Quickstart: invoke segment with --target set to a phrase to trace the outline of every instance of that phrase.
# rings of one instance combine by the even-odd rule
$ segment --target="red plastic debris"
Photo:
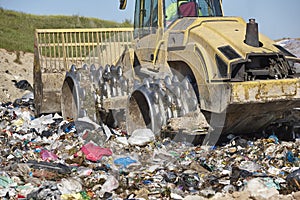
[[[96,145],[91,142],[90,142],[86,144],[81,148],[81,150],[85,155],[88,160],[96,162],[100,160],[104,156],[110,156],[112,155],[112,151],[110,149],[106,148],[102,148]]]
[[[42,160],[47,161],[53,161],[58,159],[58,156],[55,154],[47,150],[43,149],[42,149],[40,153]]]

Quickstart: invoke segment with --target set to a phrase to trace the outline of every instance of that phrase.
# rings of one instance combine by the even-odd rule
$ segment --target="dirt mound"
[[[31,91],[19,89],[14,84],[20,81],[27,80],[33,86],[33,57],[34,59],[33,53],[17,52],[9,52],[4,49],[0,49],[0,102],[14,101],[15,99],[20,98]]]
[[[300,40],[298,39],[284,39],[276,43],[282,46],[287,49],[296,56],[299,57],[300,57]]]

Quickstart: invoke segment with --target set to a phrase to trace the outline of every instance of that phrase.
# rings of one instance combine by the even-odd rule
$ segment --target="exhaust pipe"
[[[259,47],[260,45],[258,33],[258,25],[255,21],[255,19],[249,19],[249,22],[247,23],[246,30],[245,40],[244,42],[249,45],[255,47]]]

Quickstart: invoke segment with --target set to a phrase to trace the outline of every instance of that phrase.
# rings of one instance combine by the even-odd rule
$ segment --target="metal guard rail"
[[[85,64],[98,64],[104,66],[107,64],[114,64],[126,48],[130,48],[133,40],[133,28],[93,28],[91,29],[37,29],[35,33],[35,45],[40,67],[43,73],[54,73],[69,70],[70,66],[74,64],[79,67]]]

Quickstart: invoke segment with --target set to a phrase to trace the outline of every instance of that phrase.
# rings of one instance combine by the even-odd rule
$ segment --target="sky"
[[[247,21],[251,18],[255,18],[257,23],[259,24],[259,31],[274,40],[284,38],[300,38],[300,0],[223,0],[223,8],[226,16],[239,16]],[[75,15],[87,17],[92,17],[107,20],[122,22],[126,20],[131,20],[133,23],[134,4],[134,0],[127,0],[127,10],[119,10],[119,0],[0,0],[0,7],[11,10],[20,11],[26,13],[41,15]]]

